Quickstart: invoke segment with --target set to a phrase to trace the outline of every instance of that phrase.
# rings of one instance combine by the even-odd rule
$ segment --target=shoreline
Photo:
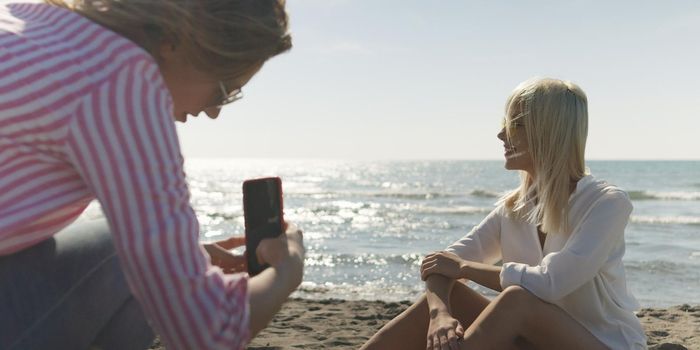
[[[287,301],[268,327],[252,340],[247,349],[252,350],[311,349],[358,349],[362,344],[385,324],[413,303],[409,301],[391,302],[361,300],[353,301],[334,299],[315,300],[294,298]],[[693,306],[685,304],[666,308],[644,308],[639,311],[638,315],[647,336],[650,350],[679,350],[683,349],[700,350],[700,305]],[[161,350],[165,349],[157,340],[150,350]]]

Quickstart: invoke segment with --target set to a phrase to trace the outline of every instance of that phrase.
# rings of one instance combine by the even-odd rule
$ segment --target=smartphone
[[[257,275],[269,266],[260,264],[257,259],[256,250],[259,244],[263,239],[278,237],[283,231],[284,226],[283,211],[283,202],[281,180],[279,177],[270,177],[243,181],[243,205],[245,225],[246,247],[246,256],[249,276]]]

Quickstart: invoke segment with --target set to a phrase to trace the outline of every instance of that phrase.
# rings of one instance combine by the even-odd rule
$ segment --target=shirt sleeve
[[[189,195],[172,112],[172,101],[156,65],[151,61],[143,59],[129,62],[83,99],[70,125],[65,145],[68,158],[100,203],[111,227],[115,247],[128,283],[154,329],[160,336],[168,349],[243,349],[249,338],[249,310],[247,292],[247,278],[243,275],[226,275],[208,262],[198,241],[198,222],[189,202]]]
[[[530,266],[526,264],[510,262],[504,264],[500,275],[502,288],[517,284],[528,290],[543,300],[551,302],[561,299],[587,282],[592,280],[607,261],[614,250],[624,238],[624,230],[627,224],[632,209],[632,205],[626,193],[616,188],[605,193],[593,205],[589,213],[583,220],[578,230],[572,234],[562,250],[546,255],[539,266]]]
[[[502,206],[499,206],[490,213],[480,224],[475,227],[465,236],[448,247],[446,251],[453,253],[466,260],[471,261],[489,264],[493,264],[501,260],[502,255],[500,242],[501,222],[501,216],[503,213]]]

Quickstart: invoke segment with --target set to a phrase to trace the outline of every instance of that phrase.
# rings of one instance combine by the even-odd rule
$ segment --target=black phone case
[[[276,238],[283,232],[283,207],[282,198],[281,179],[276,177],[271,178],[267,178],[248,180],[243,183],[243,194],[244,218],[246,222],[245,226],[246,246],[246,257],[249,276],[255,276],[270,266],[266,264],[262,265],[258,263],[256,252],[257,247],[262,240],[268,238]],[[269,198],[250,198],[250,191],[247,190],[248,186],[253,185],[257,182],[267,182],[272,181],[277,188],[278,196],[277,201],[279,208],[279,220],[273,223],[269,223],[255,228],[249,227],[249,217],[251,209],[246,206],[247,200],[264,200]]]

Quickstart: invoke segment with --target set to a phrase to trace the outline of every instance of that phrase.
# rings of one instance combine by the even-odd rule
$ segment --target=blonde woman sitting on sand
[[[521,171],[521,185],[503,197],[495,210],[468,234],[445,250],[428,255],[421,265],[421,276],[428,290],[420,300],[387,324],[364,345],[365,349],[646,349],[645,335],[633,311],[639,306],[627,289],[622,259],[625,250],[624,233],[632,207],[627,193],[587,173],[584,158],[587,129],[587,99],[583,91],[573,83],[551,79],[534,79],[520,84],[508,99],[503,127],[497,136],[505,143],[505,169]],[[494,300],[487,299],[464,284],[466,279],[500,292]],[[493,265],[501,260],[502,266]]]

